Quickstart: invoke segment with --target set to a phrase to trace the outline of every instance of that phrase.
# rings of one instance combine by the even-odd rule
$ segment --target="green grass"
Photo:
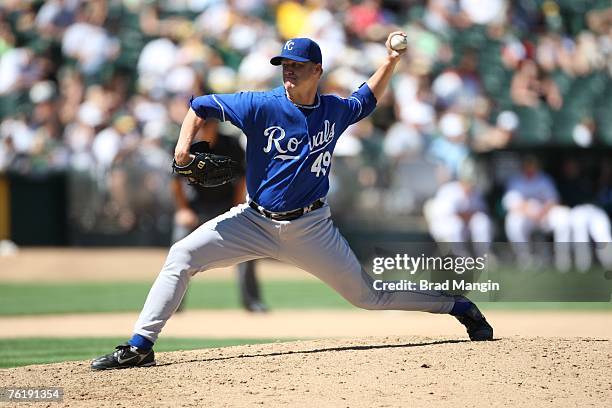
[[[140,311],[150,288],[150,283],[131,283],[21,284],[0,284],[0,315],[14,315],[68,313],[84,313]],[[263,295],[270,306],[276,309],[327,309],[350,308],[353,307],[324,284],[316,281],[269,281],[262,285]],[[240,308],[237,284],[232,281],[194,281],[190,286],[187,298],[186,309],[233,309]]]
[[[0,314],[5,316],[16,315],[77,313],[130,312],[140,311],[150,287],[150,283],[116,283],[35,284],[0,284]],[[339,309],[352,310],[352,306],[331,289],[317,281],[269,281],[262,284],[264,298],[272,309]],[[186,305],[186,309],[235,309],[240,308],[237,285],[231,281],[194,281],[190,287]],[[484,310],[612,310],[612,303],[608,302],[487,302],[488,298],[487,294],[475,293],[468,295],[482,304]],[[542,296],[535,292],[534,287],[525,282],[524,291],[533,291],[530,296],[522,299],[538,299]]]
[[[478,302],[478,307],[484,311],[494,310],[495,311],[499,310],[508,311],[578,311],[582,312],[601,311],[612,311],[612,303],[608,302]]]
[[[21,339],[0,339],[0,368],[15,367],[34,364],[43,364],[73,360],[89,360],[101,355],[110,353],[117,344],[125,343],[126,338],[23,338]],[[155,345],[156,352],[222,347],[238,345],[267,343],[277,341],[276,339],[202,339],[180,338],[161,338]]]

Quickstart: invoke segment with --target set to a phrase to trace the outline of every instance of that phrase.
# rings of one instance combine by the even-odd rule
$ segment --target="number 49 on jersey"
[[[315,173],[318,178],[321,172],[325,176],[328,172],[331,161],[331,154],[328,150],[318,155],[311,167],[311,172]]]

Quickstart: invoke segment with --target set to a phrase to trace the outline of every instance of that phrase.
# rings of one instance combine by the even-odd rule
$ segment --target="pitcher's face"
[[[283,82],[285,89],[307,89],[311,87],[317,87],[322,71],[319,64],[315,64],[311,62],[299,62],[287,59],[283,59],[281,64],[282,68]]]

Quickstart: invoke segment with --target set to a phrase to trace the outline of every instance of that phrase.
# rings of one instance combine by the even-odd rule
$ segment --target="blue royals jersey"
[[[317,95],[314,106],[299,108],[288,99],[282,86],[266,92],[243,92],[232,94],[215,94],[196,97],[191,102],[191,108],[201,118],[216,118],[222,121],[230,121],[247,135],[247,165],[246,178],[249,197],[269,211],[284,212],[307,206],[319,198],[325,197],[329,189],[329,174],[331,167],[331,158],[338,139],[348,126],[362,119],[371,113],[376,105],[376,99],[367,84],[363,85],[347,99],[332,95]]]

